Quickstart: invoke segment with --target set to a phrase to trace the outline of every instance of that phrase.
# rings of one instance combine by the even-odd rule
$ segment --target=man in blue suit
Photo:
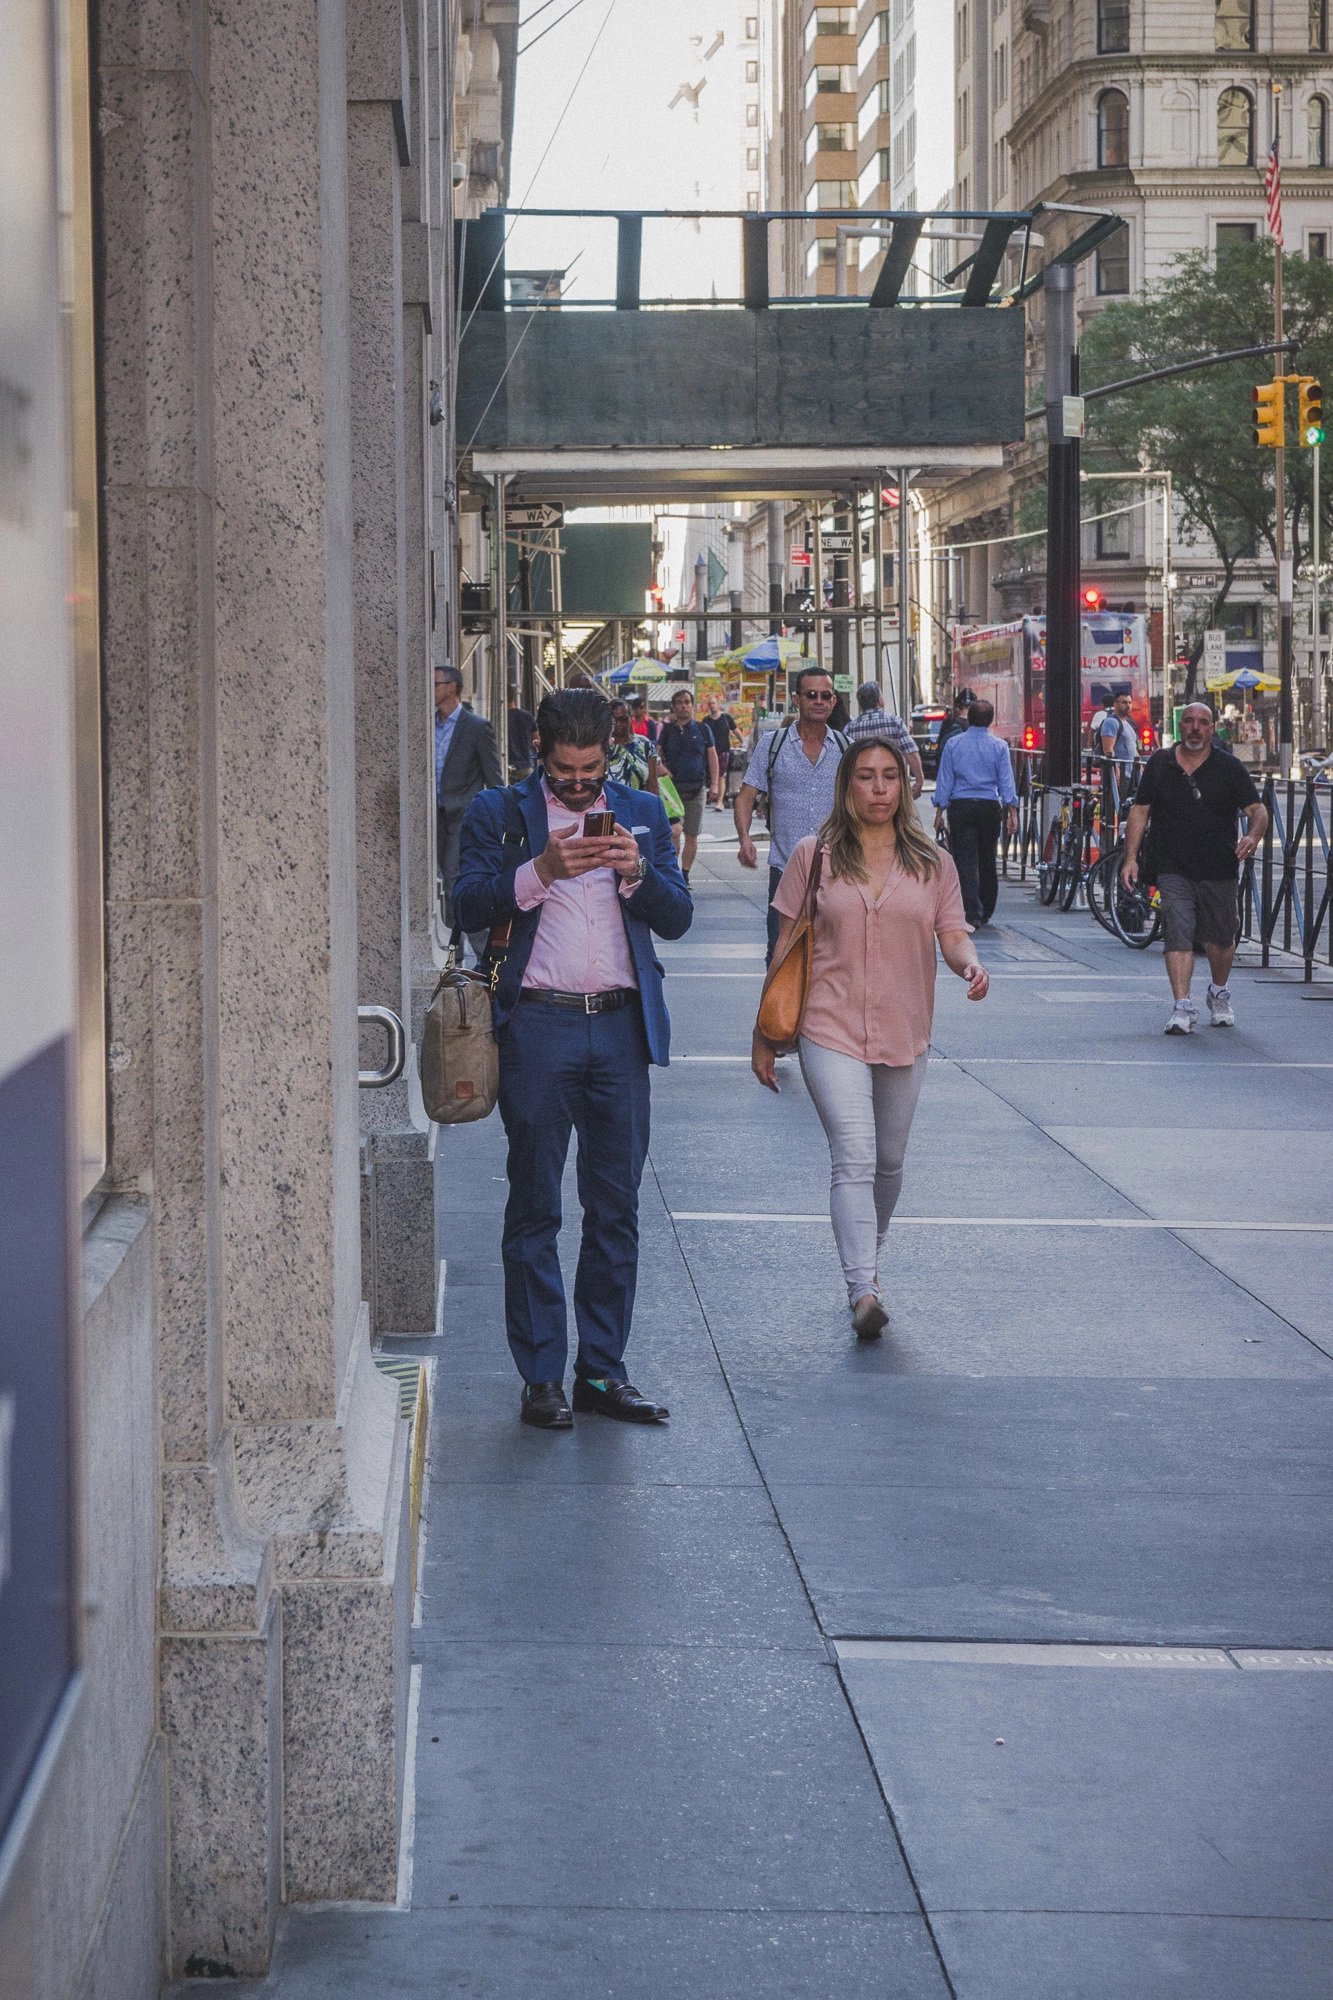
[[[500,1057],[499,1106],[507,1135],[509,1192],[502,1243],[508,1340],[524,1384],[520,1418],[534,1427],[567,1431],[574,1421],[563,1383],[567,1354],[567,1311],[556,1242],[561,1224],[561,1182],[572,1130],[578,1134],[578,1188],[584,1223],[573,1298],[578,1337],[572,1410],[638,1423],[662,1423],[670,1413],[628,1383],[623,1359],[637,1283],[638,1191],[649,1139],[649,1063],[668,1063],[669,1021],[651,933],[677,939],[689,928],[694,909],[676,860],[665,811],[656,796],[620,785],[606,777],[613,722],[609,703],[594,689],[570,689],[546,696],[539,707],[540,767],[514,788],[481,792],[464,818],[453,908],[464,929],[492,932],[487,960],[496,969],[493,1006]],[[607,810],[615,816],[612,834],[584,837],[584,815]]]

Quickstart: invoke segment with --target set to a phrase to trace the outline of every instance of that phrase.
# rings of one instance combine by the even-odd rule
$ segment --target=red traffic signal
[[[1082,593],[1082,605],[1085,610],[1096,611],[1101,609],[1104,601],[1102,592],[1095,587],[1086,587]]]

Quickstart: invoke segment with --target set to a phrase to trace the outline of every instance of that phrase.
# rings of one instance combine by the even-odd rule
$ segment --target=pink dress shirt
[[[831,877],[826,857],[816,904],[811,982],[801,1034],[819,1045],[851,1056],[864,1063],[906,1068],[928,1049],[931,1034],[936,968],[936,938],[940,932],[967,930],[956,864],[942,851],[940,868],[922,881],[895,863],[877,902],[866,885]],[[797,844],[772,901],[783,917],[800,916],[816,839],[810,835]]]
[[[515,900],[522,911],[542,906],[538,930],[521,983],[524,988],[544,988],[581,994],[639,987],[620,906],[622,897],[632,894],[639,884],[621,884],[614,868],[604,867],[574,879],[558,879],[548,888],[543,885],[531,860],[515,871]],[[561,832],[581,823],[584,811],[608,810],[604,794],[592,806],[573,813],[550,792],[543,777],[542,787],[550,829]]]

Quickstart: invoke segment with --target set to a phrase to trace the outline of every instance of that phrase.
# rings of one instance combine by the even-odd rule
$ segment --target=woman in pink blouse
[[[900,1191],[905,1150],[926,1066],[933,1014],[937,938],[948,967],[967,981],[969,1000],[984,999],[989,981],[971,946],[955,864],[925,835],[916,816],[905,762],[895,746],[873,739],[851,745],[838,766],[833,811],[818,835],[825,856],[814,916],[812,976],[799,1047],[802,1072],[828,1138],[832,1162],[831,1219],[858,1339],[878,1339],[886,1322],[876,1262]],[[773,901],[782,921],[774,963],[778,963],[803,907],[817,838],[808,836],[795,847]],[[755,1029],[751,1065],[761,1082],[777,1091],[774,1050]]]

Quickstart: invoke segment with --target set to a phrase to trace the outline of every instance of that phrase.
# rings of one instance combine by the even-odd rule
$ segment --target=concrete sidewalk
[[[699,853],[695,928],[664,954],[677,1060],[656,1079],[631,1377],[673,1408],[661,1433],[581,1419],[572,1438],[523,1431],[502,1326],[498,1236],[504,1189],[499,1121],[440,1135],[440,1189],[448,1275],[439,1359],[423,1602],[411,1908],[291,1911],[266,1990],[296,1996],[485,1995],[505,1999],[960,1995],[960,2000],[1322,2000],[1333,1987],[1333,1656],[1327,1443],[1333,1415],[1333,1016],[1280,973],[1236,975],[1237,1027],[1170,1041],[1161,953],[1129,954],[1082,915],[1054,916],[1012,887],[981,947],[996,983],[981,1007],[942,973],[935,1043],[885,1270],[892,1329],[875,1348],[851,1341],[826,1212],[828,1152],[793,1062],[774,1100],[747,1073],[748,1036],[762,973],[762,892],[720,838]]]

